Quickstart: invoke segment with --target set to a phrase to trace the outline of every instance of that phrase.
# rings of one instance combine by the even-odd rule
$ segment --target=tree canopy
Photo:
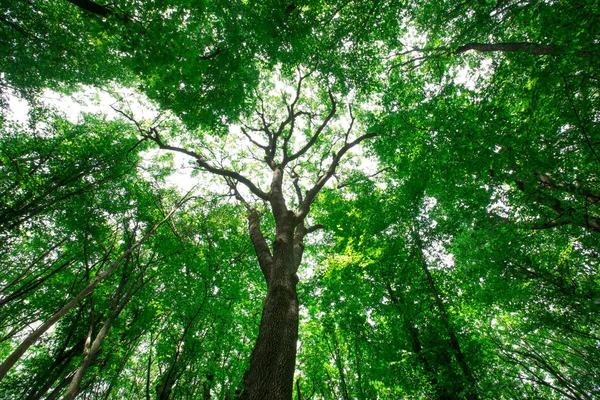
[[[594,1],[380,1],[262,1],[117,0],[107,4],[86,0],[4,0],[0,6],[0,380],[1,399],[412,399],[592,399],[600,396],[600,94],[600,5]],[[75,114],[46,99],[53,92],[67,99],[108,96],[98,111]],[[12,107],[17,98],[28,103],[28,116],[16,119]]]

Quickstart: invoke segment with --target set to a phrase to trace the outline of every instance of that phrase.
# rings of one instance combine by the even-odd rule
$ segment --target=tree
[[[244,204],[248,211],[248,232],[267,286],[258,338],[250,360],[250,367],[245,376],[244,391],[240,398],[291,398],[295,361],[298,324],[297,273],[303,254],[305,237],[319,226],[306,226],[305,222],[318,193],[335,174],[342,159],[348,151],[365,140],[376,136],[377,132],[369,132],[352,138],[355,117],[352,113],[352,105],[348,104],[350,123],[347,128],[333,126],[337,112],[338,103],[332,91],[328,89],[329,108],[323,111],[318,105],[315,111],[308,107],[320,103],[303,95],[303,87],[311,74],[302,75],[300,71],[291,99],[283,92],[281,100],[262,98],[268,94],[268,85],[258,97],[260,106],[248,116],[248,122],[242,122],[241,133],[250,143],[248,153],[239,153],[240,160],[235,159],[228,161],[235,165],[251,156],[271,171],[270,189],[265,191],[240,172],[226,167],[212,165],[204,154],[182,147],[170,145],[156,126],[145,130],[130,116],[120,111],[135,123],[144,139],[154,142],[161,149],[183,153],[193,158],[198,168],[225,178],[236,198]],[[247,200],[238,189],[237,184],[245,186],[252,196],[268,204],[275,225],[273,245],[268,244],[262,231],[258,206]],[[296,211],[291,210],[285,191],[295,190]],[[317,171],[306,160],[317,156],[322,159]],[[284,185],[286,175],[292,178],[291,189]],[[302,185],[309,181],[308,189],[303,190]],[[262,160],[256,156],[256,152],[262,153]],[[227,139],[232,140],[231,132]]]

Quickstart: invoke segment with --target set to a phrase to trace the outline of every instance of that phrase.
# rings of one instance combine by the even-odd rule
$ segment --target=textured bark
[[[273,263],[267,285],[267,293],[264,303],[258,338],[250,359],[250,366],[244,377],[245,387],[240,399],[248,400],[271,399],[292,399],[293,381],[298,333],[298,307],[296,266],[299,256],[294,256],[294,219],[291,213],[283,211],[287,216],[279,223],[273,248]]]
[[[273,261],[270,249],[260,229],[260,218],[256,210],[252,210],[248,216],[248,226],[249,234],[255,250],[261,270],[267,282],[270,280],[270,272],[272,268]]]
[[[297,117],[312,114],[296,108],[305,76],[299,77],[294,98],[290,104],[286,100],[287,117],[275,128],[275,122],[267,121],[265,109],[255,112],[258,128],[242,126],[241,131],[255,148],[264,153],[264,162],[272,172],[270,191],[264,191],[256,184],[239,172],[215,165],[205,159],[203,155],[187,148],[174,146],[166,142],[156,128],[144,129],[130,116],[119,110],[115,110],[133,122],[144,139],[151,140],[161,149],[181,153],[193,158],[200,169],[224,178],[238,200],[243,203],[250,213],[248,217],[248,230],[259,264],[267,285],[267,292],[264,302],[258,337],[250,359],[250,365],[244,376],[244,388],[240,399],[291,399],[293,392],[293,380],[298,334],[298,300],[296,288],[298,281],[296,273],[301,261],[304,248],[303,237],[321,226],[305,227],[304,222],[318,193],[334,175],[341,160],[351,149],[367,139],[376,137],[378,133],[368,132],[351,141],[350,136],[354,120],[352,114],[350,125],[343,137],[343,146],[331,155],[329,167],[316,178],[312,187],[303,194],[298,182],[299,177],[291,163],[307,154],[325,132],[336,113],[336,103],[333,94],[329,93],[331,106],[314,132],[299,150],[292,152],[290,145]],[[271,247],[266,241],[260,227],[260,215],[252,204],[245,200],[237,188],[237,184],[243,185],[255,196],[270,205],[275,222],[275,239]],[[282,184],[287,167],[287,172],[292,178],[298,201],[298,206],[295,212],[288,210]],[[253,137],[253,132],[262,135],[261,139]]]

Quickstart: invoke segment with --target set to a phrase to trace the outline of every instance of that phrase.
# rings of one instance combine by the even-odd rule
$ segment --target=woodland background
[[[303,258],[298,270],[299,328],[297,351],[283,399],[397,399],[402,398],[471,399],[592,399],[600,397],[600,283],[599,266],[600,208],[600,2],[587,0],[370,1],[252,1],[118,0],[108,4],[82,0],[3,0],[0,5],[0,352],[0,399],[204,399],[240,397],[258,332],[267,285],[251,221],[259,221],[269,247],[279,223],[268,181],[279,160],[287,160],[281,197],[302,213]],[[102,98],[98,112],[74,116],[46,98],[60,92],[63,99]],[[28,102],[28,118],[19,120],[9,108],[18,98]]]

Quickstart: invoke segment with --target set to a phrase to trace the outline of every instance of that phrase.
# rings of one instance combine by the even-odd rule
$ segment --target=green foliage
[[[32,330],[47,320],[176,207],[178,211],[31,347],[0,384],[0,398],[50,399],[63,395],[96,335],[123,302],[83,379],[79,399],[148,398],[228,398],[239,395],[259,325],[265,286],[247,230],[246,211],[233,200],[253,196],[230,183],[226,189],[202,167],[202,161],[243,174],[263,189],[270,186],[271,171],[240,132],[240,127],[269,136],[293,110],[300,112],[293,127],[280,125],[291,150],[308,142],[336,102],[337,113],[306,154],[294,161],[284,189],[289,208],[298,206],[314,178],[323,177],[334,154],[360,134],[371,133],[377,136],[340,166],[312,205],[307,224],[320,223],[324,228],[307,237],[298,290],[301,316],[295,399],[433,399],[598,398],[600,287],[598,238],[600,234],[600,95],[598,81],[600,9],[594,1],[315,1],[117,1],[105,4],[73,1],[6,0],[0,6],[0,256],[0,359],[5,360]],[[161,114],[151,122],[84,114],[76,124],[42,102],[48,90],[70,93],[88,88],[124,87],[152,99]],[[199,184],[182,203],[179,189],[167,186],[181,161],[170,152],[153,149],[161,140],[199,154],[189,179]],[[12,95],[21,95],[33,105],[27,123],[12,122],[6,108]],[[255,201],[264,233],[276,228],[268,204]],[[297,80],[306,74],[302,95],[294,102]],[[274,163],[284,159],[283,149],[275,149]]]

